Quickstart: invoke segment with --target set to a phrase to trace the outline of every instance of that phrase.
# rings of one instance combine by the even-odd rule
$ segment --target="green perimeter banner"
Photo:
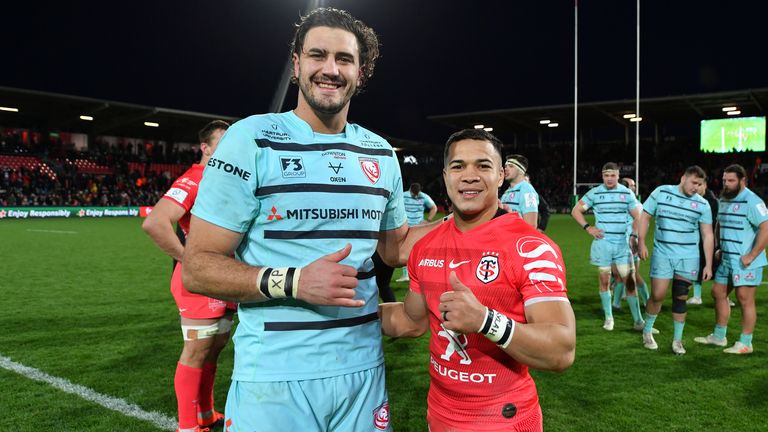
[[[84,218],[89,217],[94,218],[117,217],[133,217],[146,216],[146,208],[138,207],[0,207],[0,219],[21,219],[44,218]]]

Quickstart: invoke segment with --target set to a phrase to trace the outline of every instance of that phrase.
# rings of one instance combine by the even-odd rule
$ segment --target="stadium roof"
[[[762,88],[716,93],[650,98],[640,99],[641,124],[669,124],[698,125],[699,120],[728,117],[723,107],[735,107],[741,112],[738,116],[764,116],[768,107],[768,88]],[[428,116],[430,120],[449,126],[455,129],[470,128],[480,124],[493,128],[494,133],[502,136],[544,132],[560,132],[556,135],[572,140],[574,117],[572,104],[568,104],[495,110]],[[578,113],[579,130],[607,128],[615,128],[623,135],[625,128],[634,124],[623,115],[635,112],[635,99],[600,102],[580,102]],[[539,122],[547,120],[558,125],[557,129]]]
[[[77,132],[95,135],[109,135],[150,139],[157,139],[173,142],[197,142],[197,132],[206,124],[216,118],[231,122],[239,119],[234,117],[125,103],[23,89],[0,87],[0,107],[15,108],[19,112],[11,112],[0,109],[0,125],[11,127],[19,127],[35,130]],[[151,122],[160,125],[156,127],[146,126],[143,122]],[[93,117],[92,121],[81,120],[82,115]]]

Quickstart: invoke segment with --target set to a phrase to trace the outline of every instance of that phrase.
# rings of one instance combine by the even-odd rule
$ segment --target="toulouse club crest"
[[[497,279],[500,273],[499,256],[498,252],[491,252],[484,252],[476,269],[476,276],[482,283],[487,284]]]
[[[360,165],[363,172],[370,182],[374,184],[379,180],[380,176],[380,172],[379,161],[373,158],[364,158],[360,157],[359,160]]]

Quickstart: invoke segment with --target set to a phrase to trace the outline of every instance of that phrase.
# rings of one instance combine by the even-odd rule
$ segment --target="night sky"
[[[102,1],[40,2],[32,1],[4,3],[0,28],[1,50],[0,85],[194,111],[242,117],[267,111],[289,53],[288,48],[294,24],[307,0],[135,1],[124,2]],[[427,115],[568,103],[573,101],[574,5],[572,1],[326,0],[324,4],[345,9],[375,29],[382,43],[382,56],[366,92],[353,100],[349,119],[382,133],[402,138],[441,143],[451,131],[426,119]],[[641,48],[641,97],[651,97],[768,87],[766,22],[768,2],[662,1],[643,1]],[[581,102],[635,98],[635,0],[582,1],[579,7],[579,92]],[[296,92],[292,86],[283,110],[295,106]]]

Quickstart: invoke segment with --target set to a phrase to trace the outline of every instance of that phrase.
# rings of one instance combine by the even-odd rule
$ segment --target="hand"
[[[702,271],[702,279],[703,281],[707,281],[711,279],[713,275],[712,274],[712,270],[711,266],[705,266]]]
[[[604,235],[603,230],[600,229],[596,227],[591,226],[586,229],[587,233],[588,233],[596,239],[603,239]]]
[[[749,267],[754,260],[755,258],[748,254],[740,257],[740,261],[743,267],[745,268]]]
[[[647,260],[649,254],[648,251],[647,246],[643,243],[645,242],[641,242],[640,244],[639,242],[639,257],[643,260]]]
[[[298,284],[299,288],[297,298],[312,304],[349,307],[361,307],[365,304],[365,300],[354,300],[358,283],[357,277],[357,270],[351,266],[339,264],[339,262],[348,257],[351,251],[351,244],[347,244],[343,249],[324,256],[311,263],[302,269]]]
[[[631,252],[635,255],[638,253],[639,243],[638,238],[634,236],[630,236],[630,238],[629,243]]]
[[[471,290],[460,281],[454,272],[450,272],[449,281],[454,290],[443,293],[440,298],[440,302],[438,308],[443,325],[446,329],[459,332],[465,334],[478,332],[484,320],[486,311],[486,307],[478,301]],[[447,316],[447,320],[443,319]]]

